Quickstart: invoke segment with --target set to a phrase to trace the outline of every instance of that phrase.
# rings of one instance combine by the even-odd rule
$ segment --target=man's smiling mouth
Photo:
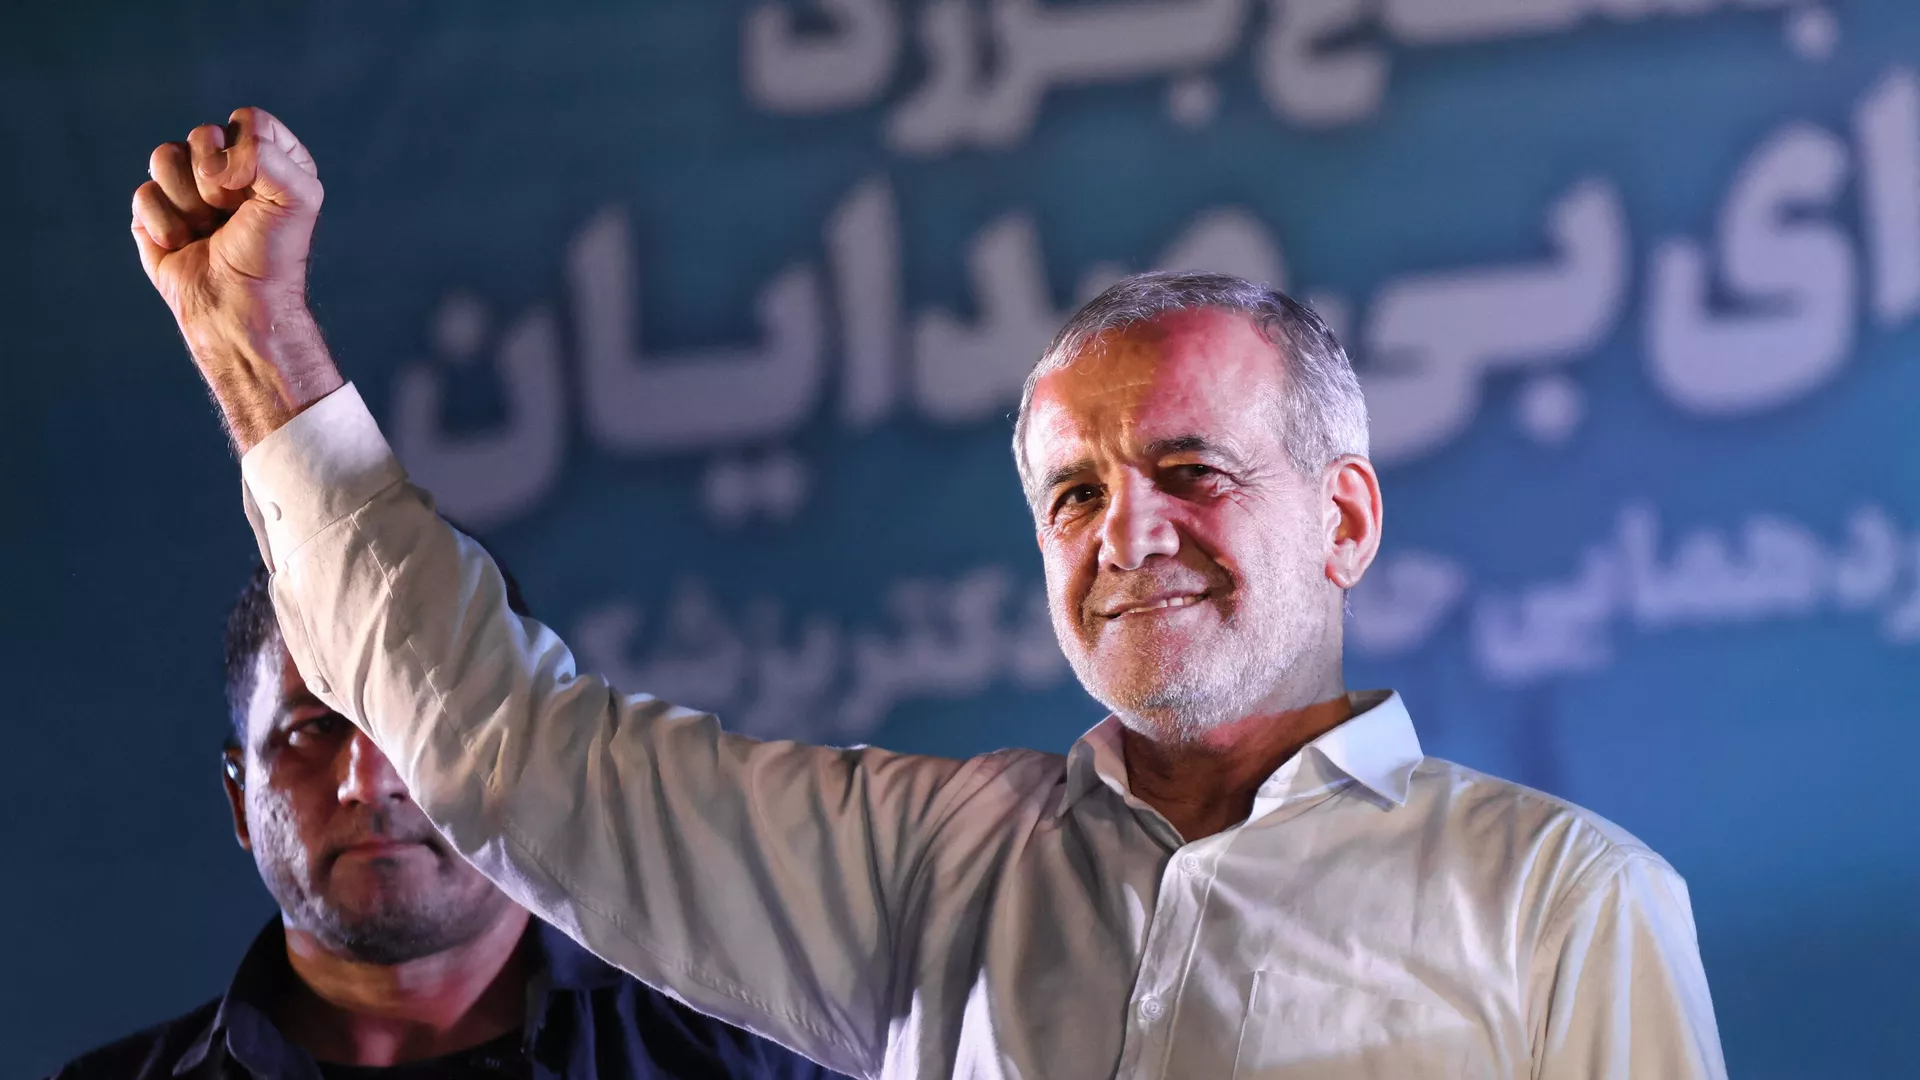
[[[1208,598],[1209,594],[1205,592],[1190,594],[1184,594],[1159,598],[1122,608],[1105,615],[1106,618],[1112,619],[1158,611],[1182,608],[1197,604]]]

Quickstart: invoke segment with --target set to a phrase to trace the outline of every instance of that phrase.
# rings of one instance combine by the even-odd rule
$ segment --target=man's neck
[[[1313,740],[1351,717],[1353,711],[1345,692],[1337,691],[1303,706],[1261,712],[1211,727],[1200,733],[1183,737],[1159,737],[1123,727],[1122,742],[1130,791],[1167,819],[1187,843],[1217,834],[1247,819],[1258,790],[1268,777]]]
[[[485,1043],[523,1025],[531,961],[520,947],[530,918],[524,910],[512,905],[477,938],[448,950],[395,965],[373,964],[340,955],[322,946],[311,934],[288,927],[286,933],[289,962],[297,976],[295,988],[275,1012],[284,1035],[319,1061],[362,1066],[383,1066],[432,1058]]]

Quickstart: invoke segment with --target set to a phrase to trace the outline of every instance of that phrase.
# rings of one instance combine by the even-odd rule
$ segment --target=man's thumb
[[[317,210],[324,194],[310,155],[285,126],[263,110],[251,108],[237,110],[230,121],[231,147],[224,155],[225,168],[218,179],[220,186],[229,190],[250,189],[255,196],[287,209],[311,213]]]

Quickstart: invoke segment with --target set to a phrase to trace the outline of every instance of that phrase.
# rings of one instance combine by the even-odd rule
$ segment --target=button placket
[[[1120,1076],[1159,1077],[1167,1062],[1166,1048],[1174,1033],[1168,1019],[1177,1003],[1188,957],[1200,923],[1200,910],[1207,892],[1206,885],[1181,869],[1182,854],[1175,854],[1163,867],[1159,891],[1130,1001],[1130,1017],[1122,1050]]]
[[[1163,1069],[1169,1061],[1168,1054],[1179,1033],[1173,1019],[1185,987],[1190,957],[1203,927],[1206,904],[1211,893],[1211,856],[1219,842],[1218,838],[1192,844],[1174,854],[1165,865],[1149,947],[1136,988],[1135,1015],[1145,1053],[1138,1059],[1141,1063],[1158,1062]],[[1158,1076],[1150,1065],[1139,1074]]]

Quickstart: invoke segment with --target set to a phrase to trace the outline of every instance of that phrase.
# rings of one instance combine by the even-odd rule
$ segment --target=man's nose
[[[379,805],[386,802],[409,799],[409,792],[393,765],[365,733],[355,729],[346,747],[344,771],[338,791],[338,799],[341,804]]]
[[[1130,474],[1122,481],[1111,486],[1108,506],[1102,527],[1100,556],[1104,564],[1118,570],[1135,570],[1143,566],[1148,558],[1157,555],[1171,557],[1179,553],[1179,535],[1171,517],[1171,497],[1144,477]]]

